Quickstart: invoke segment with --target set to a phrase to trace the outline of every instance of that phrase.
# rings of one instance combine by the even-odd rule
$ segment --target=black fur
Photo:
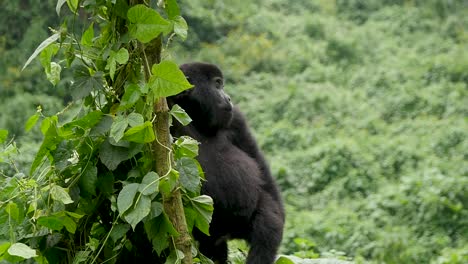
[[[238,238],[246,240],[250,245],[250,249],[247,259],[248,264],[264,264],[273,263],[276,253],[281,241],[284,222],[284,211],[278,189],[270,173],[269,168],[252,135],[243,116],[237,107],[233,106],[228,95],[223,90],[223,74],[216,65],[201,63],[189,63],[180,67],[194,88],[176,96],[168,98],[169,105],[179,104],[188,113],[194,121],[187,126],[183,126],[175,121],[170,131],[174,137],[187,135],[199,141],[200,145],[198,160],[205,172],[206,180],[202,187],[202,192],[212,197],[214,201],[214,213],[210,228],[210,236],[207,236],[195,229],[193,234],[200,244],[200,251],[218,263],[227,263],[227,239]]]

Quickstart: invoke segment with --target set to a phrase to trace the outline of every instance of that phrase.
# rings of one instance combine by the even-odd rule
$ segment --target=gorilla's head
[[[194,87],[168,99],[169,105],[179,104],[189,115],[193,119],[193,123],[199,130],[208,131],[215,133],[218,129],[228,127],[232,119],[232,110],[233,106],[230,97],[224,92],[224,81],[222,72],[216,65],[196,62],[181,65],[180,68],[190,82]]]

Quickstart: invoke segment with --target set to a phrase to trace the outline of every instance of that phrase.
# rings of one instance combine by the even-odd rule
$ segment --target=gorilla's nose
[[[231,102],[230,101],[226,102],[223,106],[222,109],[229,112],[230,111],[232,111],[233,106]]]

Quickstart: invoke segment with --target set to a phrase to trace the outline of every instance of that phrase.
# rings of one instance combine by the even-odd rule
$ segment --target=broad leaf
[[[36,250],[35,250],[31,248],[27,245],[22,243],[14,243],[16,244],[12,244],[8,250],[8,253],[13,256],[18,256],[25,259],[29,259],[35,257],[37,257]]]
[[[23,70],[30,64],[33,59],[39,55],[39,53],[51,44],[58,40],[60,36],[60,32],[57,32],[42,42],[36,49],[26,62],[22,69]]]
[[[71,122],[64,124],[63,129],[62,127],[62,132],[66,134],[71,133],[72,129],[74,128],[78,128],[84,131],[95,127],[101,120],[104,114],[100,111],[93,111],[88,113],[84,116]]]
[[[167,195],[171,194],[170,193],[177,185],[179,177],[179,172],[173,169],[172,169],[168,176],[160,179],[159,188],[161,192]]]
[[[97,167],[95,166],[90,166],[83,172],[79,180],[79,184],[81,191],[84,196],[89,195],[96,195],[97,181],[98,181],[97,172]]]
[[[91,74],[89,70],[84,66],[80,65],[74,68],[74,76],[75,82],[70,86],[72,96],[74,100],[78,100],[89,95],[93,91],[102,89],[103,85],[103,76],[102,72],[98,72]]]
[[[19,209],[16,203],[10,201],[5,207],[5,210],[9,217],[17,221],[19,220]]]
[[[112,230],[110,234],[110,237],[115,244],[119,239],[120,239],[129,231],[130,227],[130,225],[126,224],[118,224],[112,228]]]
[[[202,196],[195,197],[191,199],[193,208],[199,215],[200,216],[195,218],[195,226],[197,226],[200,230],[201,231],[206,234],[209,235],[209,223],[211,222],[213,211],[213,202],[212,198],[206,195],[200,195]]]
[[[151,90],[154,94],[156,98],[172,96],[177,94],[192,87],[193,87],[187,80],[184,74],[174,62],[170,61],[162,61],[161,63],[153,65],[152,70],[153,75],[150,79],[148,83]]]
[[[183,157],[181,159],[177,160],[176,167],[180,174],[180,181],[183,187],[192,192],[197,192],[199,189],[200,184],[200,180],[198,166],[195,160],[191,158]]]
[[[39,113],[37,113],[35,114],[28,119],[25,125],[25,131],[27,131],[27,132],[31,130],[35,125],[39,119],[40,117]]]
[[[192,138],[187,136],[183,136],[179,138],[178,138],[174,144],[175,150],[175,155],[176,159],[180,159],[183,157],[195,158],[198,154],[199,148],[199,142]]]
[[[137,200],[135,205],[131,207],[128,211],[126,211],[124,215],[124,219],[131,225],[134,230],[136,226],[144,217],[145,217],[150,213],[151,207],[151,198],[147,196],[141,195]]]
[[[145,124],[144,123],[144,118],[141,114],[137,113],[132,113],[128,115],[127,120],[128,118],[128,124],[132,127],[134,127]]]
[[[115,58],[116,62],[120,64],[126,64],[129,58],[129,54],[127,49],[123,48],[122,48],[116,53],[115,54]]]
[[[53,43],[47,47],[40,53],[39,58],[41,64],[45,70],[46,73],[50,73],[51,69],[51,62],[52,58],[58,51],[60,47],[59,46],[57,43]]]
[[[139,187],[139,183],[130,183],[132,184],[125,185],[120,192],[117,199],[117,205],[120,215],[123,215],[133,204]]]
[[[180,10],[176,0],[166,0],[165,3],[165,9],[169,19],[173,20],[175,17],[180,16]]]
[[[276,261],[275,264],[294,264],[296,263],[285,256],[283,256],[279,257]]]
[[[178,16],[172,21],[174,25],[174,33],[182,38],[182,40],[186,40],[188,31],[188,27],[187,23],[183,17],[179,16]]]
[[[140,87],[136,84],[130,84],[125,88],[125,92],[122,98],[119,108],[119,110],[125,110],[131,108],[140,98],[142,94],[140,90]]]
[[[117,142],[119,142],[123,137],[126,129],[128,125],[128,121],[126,117],[122,116],[117,116],[114,120],[114,121],[111,127],[110,133],[110,137],[114,139]]]
[[[108,139],[102,143],[99,153],[99,157],[102,163],[111,171],[115,170],[120,163],[132,157],[141,151],[143,144],[137,144],[133,143],[129,144],[129,147],[125,147],[115,146],[111,144]]]
[[[192,120],[189,115],[185,112],[186,111],[179,106],[180,105],[175,104],[170,111],[170,114],[175,118],[183,125],[185,126],[189,124]]]
[[[53,162],[53,158],[50,151],[54,151],[57,147],[57,146],[62,140],[61,136],[59,136],[57,125],[58,120],[58,116],[52,116],[47,118],[43,120],[41,127],[41,131],[43,132],[45,136],[43,141],[41,145],[31,166],[30,174],[33,174],[39,165],[41,164],[45,157],[49,157],[51,162]]]
[[[70,10],[74,13],[76,13],[78,8],[79,0],[66,0]]]
[[[38,224],[42,226],[46,227],[53,230],[60,231],[63,227],[64,226],[60,217],[54,216],[43,216],[38,218],[37,223]]]
[[[94,23],[91,23],[91,24],[88,28],[83,34],[80,43],[85,46],[91,47],[93,46],[94,30]]]
[[[75,222],[72,218],[69,217],[64,215],[65,216],[61,216],[60,218],[63,224],[67,231],[73,234],[75,233],[77,226]]]
[[[8,135],[8,131],[3,129],[0,129],[0,143],[2,143],[7,139]]]
[[[61,7],[64,6],[62,5],[66,3],[66,0],[58,0],[57,3],[56,7],[56,11],[57,15],[61,16],[60,15],[60,13]]]
[[[61,67],[58,63],[52,62],[51,61],[50,67],[50,71],[45,73],[47,78],[54,86],[57,85],[60,80]]]
[[[53,185],[50,191],[51,196],[54,200],[62,202],[64,204],[68,204],[73,203],[73,201],[65,188],[62,187],[57,185]]]
[[[152,124],[149,120],[143,124],[138,126],[136,126],[131,128],[125,132],[123,139],[131,142],[142,143],[147,143],[151,142],[155,140],[155,135],[153,129]]]
[[[127,50],[125,48],[121,48],[118,52],[112,51],[111,51],[108,59],[107,60],[107,64],[105,68],[109,70],[109,72],[111,79],[114,79],[115,72],[116,70],[117,64],[123,64],[127,62],[129,58],[129,54]]]
[[[155,172],[151,171],[144,176],[139,188],[139,192],[140,192],[144,195],[151,195],[158,192],[159,188],[159,175]]]
[[[129,27],[130,34],[141,42],[146,43],[152,40],[158,36],[162,33],[167,34],[172,30],[171,23],[162,18],[158,12],[144,5],[137,5],[131,8],[130,8],[127,14],[127,18],[131,23]]]
[[[75,233],[77,226],[74,220],[66,215],[63,211],[50,216],[46,216],[38,218],[37,224],[41,225],[50,229],[59,231],[64,227],[66,228],[68,232],[73,233],[71,234]]]
[[[2,243],[1,241],[0,248],[0,256],[2,256],[8,249],[11,245],[11,244],[12,243],[8,242],[3,241]]]
[[[163,207],[162,203],[154,201],[155,202],[152,202],[151,206],[150,219],[157,217],[163,212]]]
[[[145,221],[144,226],[146,232],[148,237],[152,240],[153,249],[159,254],[165,249],[169,246],[168,241],[168,236],[177,236],[179,235],[175,228],[174,228],[172,224],[165,213],[161,213],[158,217],[154,218],[149,221]]]

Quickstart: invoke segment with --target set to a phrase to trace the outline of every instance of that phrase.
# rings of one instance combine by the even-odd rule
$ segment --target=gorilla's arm
[[[280,201],[279,193],[275,184],[274,183],[269,167],[254,138],[249,128],[248,128],[246,120],[244,116],[236,106],[234,106],[233,111],[233,118],[232,122],[230,126],[231,138],[232,143],[246,153],[251,157],[256,160],[259,167],[262,173],[264,180],[266,189],[271,190],[270,192],[274,197],[275,200]]]

